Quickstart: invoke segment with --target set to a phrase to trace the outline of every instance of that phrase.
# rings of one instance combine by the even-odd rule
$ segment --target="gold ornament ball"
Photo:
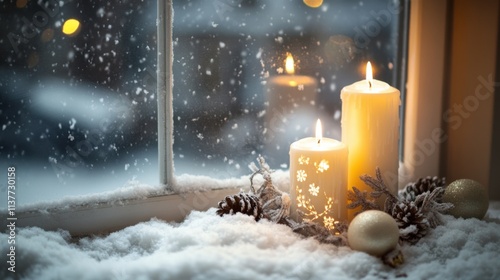
[[[489,206],[488,190],[482,184],[470,179],[459,179],[449,184],[446,188],[443,197],[443,202],[451,203],[455,206],[447,212],[455,217],[482,219],[485,215]]]
[[[382,211],[374,210],[367,210],[357,215],[351,222],[348,229],[348,242],[350,247],[354,250],[360,251],[379,257],[384,255],[396,248],[399,238],[399,229],[394,219],[388,214]]]

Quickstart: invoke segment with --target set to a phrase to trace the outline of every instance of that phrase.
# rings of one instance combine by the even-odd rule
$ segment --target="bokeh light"
[[[323,0],[303,0],[304,3],[308,6],[312,8],[316,8],[320,7],[323,3]]]
[[[19,8],[25,8],[27,4],[27,0],[17,0],[16,3],[16,7]]]
[[[62,28],[62,32],[67,35],[74,35],[79,31],[80,27],[80,23],[78,20],[74,19],[69,19],[65,21]]]

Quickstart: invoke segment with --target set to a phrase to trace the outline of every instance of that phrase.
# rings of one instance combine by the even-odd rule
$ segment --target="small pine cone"
[[[243,193],[238,193],[240,194],[226,196],[223,200],[218,203],[218,208],[216,212],[218,215],[223,216],[224,214],[228,214],[233,215],[239,212],[248,215],[253,216],[257,222],[262,216],[262,207],[260,202],[257,196],[251,194]]]
[[[445,188],[446,181],[444,177],[440,178],[436,176],[432,177],[428,176],[424,178],[419,178],[416,182],[408,183],[403,189],[398,192],[400,199],[408,201],[415,201],[416,197],[421,194],[427,192],[431,193],[435,188],[440,187]],[[436,202],[441,202],[442,194],[436,198]]]
[[[391,214],[397,223],[400,230],[400,240],[407,241],[413,244],[417,242],[421,238],[426,235],[428,227],[427,219],[419,210],[418,206],[412,201],[405,201],[395,204]]]

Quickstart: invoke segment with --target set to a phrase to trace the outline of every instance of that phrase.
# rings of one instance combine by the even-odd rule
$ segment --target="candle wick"
[[[320,140],[319,138],[317,143],[320,144],[321,138]]]
[[[372,88],[372,84],[371,81],[368,81],[370,89]]]

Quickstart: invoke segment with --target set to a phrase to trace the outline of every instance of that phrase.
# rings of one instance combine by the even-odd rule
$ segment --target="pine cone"
[[[398,192],[398,194],[401,200],[411,201],[415,201],[416,197],[421,194],[427,192],[431,193],[435,188],[440,187],[445,188],[446,181],[444,176],[442,179],[436,176],[432,177],[428,176],[424,178],[419,178],[416,182],[408,183],[403,189]],[[440,197],[436,197],[436,202],[442,202],[442,195],[438,196]]]
[[[400,239],[414,244],[421,238],[426,235],[428,227],[428,223],[426,218],[424,214],[419,211],[419,207],[412,201],[403,201],[396,204],[395,205],[392,211],[392,216],[395,220],[400,230]]]
[[[220,201],[218,204],[219,209],[215,212],[222,217],[225,214],[229,214],[233,215],[239,212],[248,215],[253,216],[257,222],[262,216],[262,207],[260,202],[257,196],[251,194],[243,193],[238,193],[240,194],[226,196],[224,200]]]

